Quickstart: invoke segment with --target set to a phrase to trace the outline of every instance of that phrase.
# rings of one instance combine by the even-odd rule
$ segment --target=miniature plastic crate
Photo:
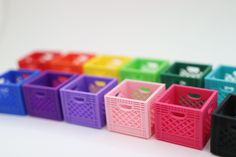
[[[154,113],[155,133],[155,137],[158,139],[169,142],[198,149],[202,149],[208,141],[210,135],[211,119],[211,114],[217,106],[217,91],[200,88],[185,86],[177,85],[173,85],[154,103]]]
[[[205,88],[211,89],[218,90],[218,104],[220,104],[228,94],[233,93],[231,94],[236,94],[236,67],[228,66],[221,65],[206,76],[205,81]]]
[[[21,69],[35,69],[46,70],[50,69],[51,63],[51,62],[61,56],[59,51],[33,51],[32,53],[24,57],[18,61],[18,64]]]
[[[229,94],[222,103],[212,115],[212,130],[211,139],[211,152],[216,155],[220,156],[229,157],[235,157],[236,153],[236,95]]]
[[[102,55],[101,56],[97,56],[92,59],[85,64],[84,67],[84,73],[94,75],[101,76],[114,77],[118,79],[119,81],[120,77],[120,71],[122,67],[130,61],[130,58],[122,56],[103,55]]]
[[[164,72],[161,75],[161,82],[166,84],[167,87],[171,86],[173,84],[178,84],[182,85],[200,87],[204,87],[204,79],[207,74],[211,71],[212,67],[211,65],[198,64],[186,63],[180,62],[176,62],[168,69]]]
[[[65,121],[76,124],[95,128],[102,128],[106,123],[105,113],[104,100],[104,95],[117,85],[117,80],[113,78],[109,78],[96,76],[82,75],[77,78],[65,86],[60,90],[61,95],[62,105],[64,116]]]
[[[24,115],[26,114],[25,105],[22,92],[22,85],[28,81],[35,77],[39,74],[39,71],[25,70],[10,70],[0,76],[0,113],[4,113],[20,115]]]
[[[79,74],[83,73],[83,65],[89,60],[93,57],[94,57],[94,54],[92,54],[81,52],[73,52],[66,55],[62,56],[56,60],[54,60],[51,64],[51,69],[54,70],[60,71],[71,72],[79,73]]]
[[[59,72],[45,71],[40,75],[27,83],[23,85],[23,89],[25,100],[27,110],[29,115],[39,117],[57,120],[63,120],[63,118],[61,106],[61,101],[59,95],[60,95],[59,90],[61,88],[68,83],[74,79],[77,75],[66,73]]]
[[[154,59],[145,59],[138,58],[134,59],[127,64],[122,67],[120,75],[121,76],[121,80],[128,79],[140,80],[154,82],[160,82],[160,73],[167,69],[167,68],[169,65],[168,61],[164,60]]]
[[[107,126],[108,130],[129,135],[135,136],[148,139],[153,133],[153,126],[151,114],[152,104],[165,90],[165,85],[156,83],[140,81],[130,80],[125,80],[105,95],[105,105],[107,122]]]

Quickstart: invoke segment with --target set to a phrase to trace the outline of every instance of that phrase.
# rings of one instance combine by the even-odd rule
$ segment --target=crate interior
[[[119,87],[118,91],[112,93],[113,96],[125,98],[137,100],[146,101],[153,93],[154,92],[161,86],[157,84],[148,84],[144,82],[139,82],[127,81],[123,83]]]
[[[30,76],[31,74],[30,72],[26,72],[14,71],[10,71],[6,73],[1,76],[0,77],[0,84],[4,84],[9,83],[15,84],[20,83]]]
[[[111,67],[119,67],[128,61],[128,59],[124,57],[120,57],[106,56],[101,56],[97,58],[96,58],[93,63],[95,67],[96,66],[101,66],[110,68]]]
[[[174,86],[176,87],[172,88],[166,92],[165,96],[160,100],[160,102],[169,104],[173,104],[173,105],[189,107],[197,109],[201,109],[212,94],[212,92],[207,91],[203,90],[199,90],[188,88],[183,87],[185,86]]]
[[[224,103],[226,104],[223,104],[222,108],[217,112],[220,114],[221,114],[235,118],[236,118],[236,96],[232,96],[234,95],[230,96]]]
[[[236,68],[229,67],[225,67],[223,66],[221,67],[217,70],[215,72],[213,76],[212,76],[213,78],[222,79],[228,81],[236,82]]]
[[[167,72],[173,74],[175,74],[179,76],[192,77],[196,78],[200,78],[205,71],[208,67],[207,65],[192,64],[184,63],[177,63],[173,64]]]
[[[67,88],[67,89],[75,91],[81,91],[91,93],[95,93],[99,92],[99,91],[107,86],[111,81],[111,79],[107,78],[101,78],[90,76],[86,76],[82,77],[76,80],[71,84]]]
[[[162,64],[164,62],[160,61],[154,60],[136,59],[127,66],[126,67],[127,69],[138,70],[145,71],[145,72],[147,71],[154,72],[158,70]]]
[[[65,63],[68,64],[80,64],[84,62],[90,58],[91,56],[92,55],[84,54],[69,54],[65,56],[58,60],[56,61],[63,64]]]
[[[43,75],[32,82],[31,83],[32,85],[36,85],[50,87],[56,87],[60,85],[69,79],[70,79],[71,75],[69,74],[63,74],[49,73],[45,73],[47,74]]]

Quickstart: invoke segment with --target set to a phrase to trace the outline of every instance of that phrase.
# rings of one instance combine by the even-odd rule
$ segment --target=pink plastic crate
[[[193,87],[177,85],[173,85],[154,103],[154,114],[155,134],[156,138],[161,140],[198,149],[202,149],[208,141],[210,135],[211,119],[211,114],[217,106],[217,91]]]
[[[165,90],[165,84],[147,82],[141,81],[129,80],[125,80],[117,86],[111,90],[108,94],[105,95],[105,103],[107,122],[107,126],[108,130],[125,134],[139,137],[144,138],[149,138],[153,133],[153,129],[154,129],[153,125],[151,121],[151,107],[153,103]]]

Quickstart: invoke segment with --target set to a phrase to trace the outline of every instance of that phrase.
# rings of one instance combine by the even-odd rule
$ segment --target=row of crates
[[[166,87],[170,87],[173,84],[177,84],[198,87],[204,87],[210,89],[218,90],[219,93],[218,102],[220,104],[228,94],[236,94],[236,66],[230,66],[222,65],[213,70],[211,65],[204,64],[200,64],[181,62],[175,62],[174,64],[170,64],[169,61],[160,59],[136,58],[133,59],[129,57],[120,56],[104,55],[96,55],[92,53],[84,52],[70,52],[64,55],[58,51],[35,51],[24,57],[18,61],[19,67],[23,69],[29,69],[52,70],[68,72],[72,72],[82,74],[82,73],[91,75],[112,77],[117,78],[119,82],[125,79],[140,80],[145,81],[166,83]]]
[[[59,53],[53,57],[44,57],[54,52],[40,52],[42,56],[34,60],[32,57],[35,52],[18,61],[20,68],[29,69],[34,69],[64,71],[80,74],[91,74],[79,76],[83,78],[89,77],[106,78],[100,76],[108,76],[118,80],[110,89],[106,91],[97,99],[93,97],[95,92],[100,91],[100,86],[103,90],[104,81],[96,81],[91,85],[87,85],[89,81],[75,81],[69,80],[68,90],[63,87],[59,87],[59,103],[61,103],[61,110],[52,108],[42,107],[50,101],[49,98],[40,104],[40,99],[32,98],[32,101],[36,100],[40,108],[46,112],[53,110],[60,113],[61,117],[45,116],[45,113],[39,114],[34,107],[30,110],[27,104],[30,100],[24,100],[28,114],[41,117],[59,120],[63,119],[68,122],[96,128],[102,128],[107,122],[107,128],[112,131],[144,138],[149,138],[153,133],[157,139],[199,149],[202,149],[208,140],[211,132],[212,136],[211,145],[211,152],[217,155],[226,156],[234,156],[236,148],[233,141],[236,136],[236,109],[236,96],[231,94],[236,94],[236,67],[231,66],[221,65],[212,70],[212,65],[177,62],[171,65],[167,60],[137,58],[133,59],[121,56],[101,55],[96,55],[89,53],[75,52],[62,55]],[[84,60],[72,68],[71,64],[76,62],[72,60]],[[26,58],[30,58],[28,66],[22,66],[22,62],[25,62]],[[61,64],[60,68],[55,68],[55,61]],[[42,61],[41,57],[48,59],[48,62],[38,63]],[[65,63],[72,54],[76,57]],[[77,59],[86,54],[90,56],[83,59]],[[81,96],[81,92],[91,95],[85,97]],[[46,94],[38,93],[38,97],[51,94]],[[217,101],[219,106],[217,110],[213,113],[216,107]],[[65,81],[62,76],[59,80]],[[45,86],[54,86],[50,83]],[[37,64],[30,67],[31,63]],[[1,91],[8,91],[1,88]],[[128,78],[133,80],[124,80]],[[84,85],[78,85],[80,82]],[[90,105],[99,102],[95,105]],[[96,110],[93,109],[96,105]],[[155,82],[162,82],[163,84]]]
[[[185,86],[175,84],[166,90],[165,84],[151,82],[132,80],[125,80],[118,84],[117,78],[104,77],[98,76],[51,71],[12,70],[5,73],[0,76],[0,112],[5,113],[23,115],[28,114],[32,116],[67,122],[79,125],[95,128],[101,128],[107,125],[108,130],[147,139],[154,134],[157,139],[174,143],[198,149],[202,149],[207,142],[210,136],[211,118],[211,114],[217,106],[217,91],[195,87]]]

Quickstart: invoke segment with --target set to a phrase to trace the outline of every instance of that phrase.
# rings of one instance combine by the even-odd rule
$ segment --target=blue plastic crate
[[[39,74],[39,71],[25,70],[10,70],[0,75],[0,113],[4,113],[20,115],[25,115],[26,113],[25,105],[22,90],[22,85],[30,80]]]
[[[223,65],[220,65],[220,66],[208,74],[206,78],[205,79],[205,88],[211,89],[218,90],[218,105],[221,103],[228,94],[236,94],[236,67]],[[234,76],[235,74],[235,78]]]

